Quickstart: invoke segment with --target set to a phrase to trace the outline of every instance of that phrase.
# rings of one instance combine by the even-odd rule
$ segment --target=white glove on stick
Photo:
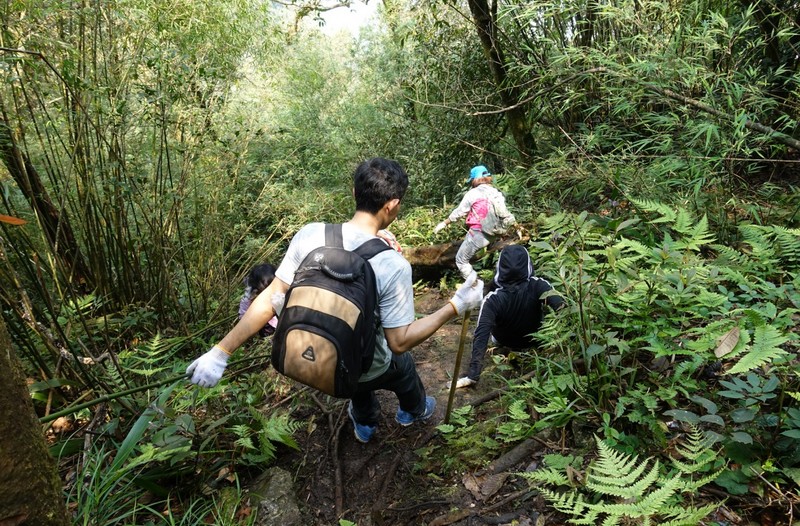
[[[435,226],[432,233],[436,234],[441,231],[445,229],[447,227],[447,223],[444,221],[442,221]]]
[[[473,310],[479,307],[483,298],[483,294],[484,282],[478,279],[477,273],[474,270],[465,281],[458,289],[453,297],[450,301],[456,311],[456,315],[460,315],[469,310]]]
[[[207,352],[190,364],[185,371],[187,375],[192,374],[191,382],[202,387],[213,387],[219,382],[227,365],[229,355],[219,347],[215,345],[212,349]]]

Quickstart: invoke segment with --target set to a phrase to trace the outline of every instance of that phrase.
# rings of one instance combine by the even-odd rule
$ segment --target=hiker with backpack
[[[552,292],[553,288],[547,280],[535,276],[529,253],[525,247],[518,245],[509,245],[501,251],[493,280],[481,306],[473,339],[472,353],[467,375],[459,379],[456,384],[457,388],[473,386],[478,382],[487,348],[490,342],[515,350],[528,349],[537,346],[536,333],[540,330],[544,316],[549,309],[555,311],[563,307],[564,301],[560,295]]]
[[[374,157],[359,164],[353,176],[356,210],[350,221],[341,225],[307,224],[295,234],[270,286],[256,298],[243,317],[219,343],[188,366],[187,371],[192,383],[205,387],[216,386],[224,372],[229,356],[276,314],[273,297],[285,295],[273,344],[273,363],[291,377],[304,377],[310,385],[316,375],[321,386],[334,390],[334,395],[349,398],[347,412],[354,425],[355,438],[364,443],[371,439],[380,420],[381,410],[375,390],[389,390],[396,394],[399,406],[394,419],[402,426],[429,419],[434,413],[436,400],[426,394],[410,351],[451,319],[477,307],[483,296],[483,284],[474,273],[459,287],[448,303],[429,315],[416,319],[411,267],[407,260],[377,237],[378,231],[389,226],[396,218],[409,183],[407,174],[396,161]],[[359,309],[341,293],[353,282],[371,285],[369,276],[374,276],[374,298],[369,294],[358,297],[366,304],[375,303],[380,317],[355,337],[373,341],[371,352],[363,356],[349,356],[354,346],[336,344],[338,338],[350,337],[363,318],[375,315],[366,308]],[[323,365],[334,363],[334,379]],[[355,372],[357,382],[352,390],[349,380]],[[327,277],[341,282],[323,285]],[[294,323],[300,319],[307,320],[302,324]],[[361,368],[351,365],[360,362]]]
[[[445,229],[449,224],[466,216],[465,220],[468,231],[455,257],[455,263],[461,274],[465,279],[474,271],[470,261],[479,250],[486,247],[494,240],[495,236],[506,232],[516,221],[513,215],[506,207],[504,195],[492,185],[492,176],[486,167],[481,164],[471,169],[468,182],[472,186],[466,193],[459,204],[446,219],[435,226],[432,232],[435,234]]]

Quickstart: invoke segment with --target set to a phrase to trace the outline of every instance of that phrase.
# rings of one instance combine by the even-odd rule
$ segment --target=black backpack
[[[273,339],[272,364],[280,373],[335,397],[350,398],[355,393],[359,377],[371,367],[374,354],[376,331],[379,321],[377,315],[377,289],[373,269],[367,260],[390,247],[380,239],[369,240],[351,252],[343,248],[342,225],[325,224],[325,246],[312,250],[301,263],[286,294],[284,306]]]

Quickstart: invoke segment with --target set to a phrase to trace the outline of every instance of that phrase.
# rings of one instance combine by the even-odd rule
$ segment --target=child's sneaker
[[[426,398],[425,410],[423,414],[415,417],[410,413],[398,408],[395,418],[396,422],[402,426],[408,426],[415,422],[429,419],[434,413],[436,405],[436,399],[428,395]]]
[[[456,384],[456,388],[462,388],[469,387],[474,385],[478,382],[467,376],[466,376],[459,379]]]
[[[347,413],[352,422],[354,426],[354,434],[357,440],[362,443],[367,443],[371,439],[375,432],[376,426],[360,425],[362,424],[357,423],[352,413],[352,402],[349,402],[348,405]]]

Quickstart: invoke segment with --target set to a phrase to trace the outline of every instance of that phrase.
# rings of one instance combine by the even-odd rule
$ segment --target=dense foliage
[[[218,388],[198,392],[179,382],[187,361],[230,328],[242,278],[253,262],[279,260],[291,235],[308,220],[345,220],[350,210],[349,175],[357,162],[373,154],[398,159],[412,176],[412,187],[393,231],[406,247],[431,243],[431,226],[457,198],[470,165],[488,164],[532,238],[528,247],[539,269],[566,298],[569,308],[548,321],[541,349],[522,358],[538,374],[509,388],[494,419],[475,421],[457,412],[428,468],[444,477],[452,465],[474,466],[480,458],[548,429],[599,437],[600,459],[630,458],[628,476],[646,465],[630,455],[664,456],[678,436],[689,437],[689,452],[704,460],[697,477],[734,495],[755,495],[776,506],[789,506],[800,481],[800,425],[797,322],[800,311],[799,81],[800,7],[793,2],[649,1],[640,2],[412,1],[384,0],[379,17],[359,34],[321,35],[311,18],[329,5],[323,2],[239,0],[78,2],[8,2],[0,31],[0,306],[17,354],[26,366],[39,415],[47,423],[66,416],[78,431],[52,436],[76,523],[195,523],[211,515],[218,524],[237,524],[236,496],[215,497],[226,478],[217,475],[225,466],[264,466],[274,459],[276,447],[294,447],[299,424],[283,411],[233,410],[271,407],[286,389],[254,373],[269,345],[259,341]],[[687,472],[661,460],[646,482],[683,480]],[[552,497],[564,512],[577,508],[578,490]],[[654,517],[666,508],[636,508]],[[677,488],[664,499],[700,488]],[[598,485],[604,497],[624,497]],[[568,461],[552,457],[553,470]]]

